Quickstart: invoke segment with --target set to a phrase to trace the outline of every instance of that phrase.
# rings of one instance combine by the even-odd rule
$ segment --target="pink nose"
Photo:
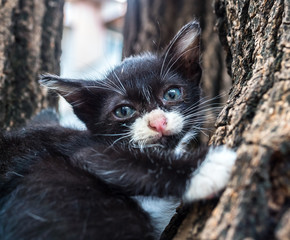
[[[165,117],[164,116],[160,116],[160,117],[153,119],[152,118],[149,122],[149,126],[154,130],[161,133],[164,131],[167,125],[167,121]]]

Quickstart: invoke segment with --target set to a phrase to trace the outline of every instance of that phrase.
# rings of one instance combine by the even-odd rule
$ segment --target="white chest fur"
[[[176,213],[176,209],[179,205],[180,204],[180,200],[175,198],[163,198],[153,197],[137,196],[133,198],[139,203],[139,204],[143,209],[144,211],[148,213],[151,219],[153,227],[155,228],[156,235],[156,239],[159,239],[161,234],[165,228],[169,223],[174,214]]]

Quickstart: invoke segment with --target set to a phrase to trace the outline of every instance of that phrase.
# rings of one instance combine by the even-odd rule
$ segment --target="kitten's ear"
[[[86,124],[89,130],[93,126],[92,119],[94,119],[95,111],[96,107],[92,107],[93,104],[97,105],[96,102],[98,102],[98,95],[96,92],[89,89],[92,84],[90,81],[73,79],[67,79],[63,78],[53,75],[42,75],[39,81],[42,85],[56,92],[66,99],[66,100],[73,108],[74,112],[79,118],[81,120]]]
[[[163,62],[160,75],[165,78],[169,71],[177,72],[187,79],[193,81],[194,81],[198,84],[200,80],[201,75],[200,60],[200,34],[201,32],[199,23],[196,21],[192,21],[184,26],[176,35],[167,47],[162,55]]]
[[[68,103],[72,104],[71,105],[81,98],[81,92],[84,86],[83,84],[83,80],[70,79],[62,78],[58,76],[49,74],[44,74],[46,75],[41,75],[39,82],[39,83],[47,88],[52,90],[56,92],[66,99]]]

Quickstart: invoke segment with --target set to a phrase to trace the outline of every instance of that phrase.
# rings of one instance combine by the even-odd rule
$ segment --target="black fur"
[[[183,111],[198,103],[200,98],[199,82],[201,74],[199,63],[199,26],[195,21],[184,26],[161,56],[148,54],[127,59],[111,72],[101,81],[88,81],[64,79],[50,75],[42,76],[41,83],[61,94],[73,107],[75,114],[87,125],[88,131],[79,131],[61,127],[53,121],[40,127],[39,121],[33,122],[26,128],[12,132],[0,133],[0,239],[6,240],[25,239],[140,239],[155,239],[154,227],[148,214],[144,212],[132,196],[182,197],[192,173],[196,170],[205,157],[207,148],[196,152],[175,154],[174,149],[186,132],[190,131],[195,117],[192,117],[190,124],[185,125],[182,134],[162,138],[159,143],[164,147],[158,147],[141,149],[133,147],[130,143],[130,137],[118,140],[119,136],[110,136],[124,132],[141,115],[158,107],[166,111],[172,110]],[[163,103],[160,97],[169,86],[177,86],[184,90],[184,99],[177,105]],[[123,121],[117,120],[112,113],[116,107],[124,103],[132,105],[138,111],[134,117]],[[192,32],[198,36],[182,52],[178,52],[185,35]],[[119,94],[123,87],[127,90],[125,94]],[[104,83],[109,84],[116,89],[108,88]],[[198,111],[198,108],[192,108],[191,112]]]

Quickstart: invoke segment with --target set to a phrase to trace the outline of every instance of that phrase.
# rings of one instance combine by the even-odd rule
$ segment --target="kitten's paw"
[[[189,202],[200,199],[206,198],[214,195],[219,191],[223,189],[227,184],[231,175],[231,171],[236,159],[236,153],[232,150],[224,146],[217,147],[211,147],[205,159],[196,171],[193,173],[188,185],[187,189],[184,195],[184,201]]]

